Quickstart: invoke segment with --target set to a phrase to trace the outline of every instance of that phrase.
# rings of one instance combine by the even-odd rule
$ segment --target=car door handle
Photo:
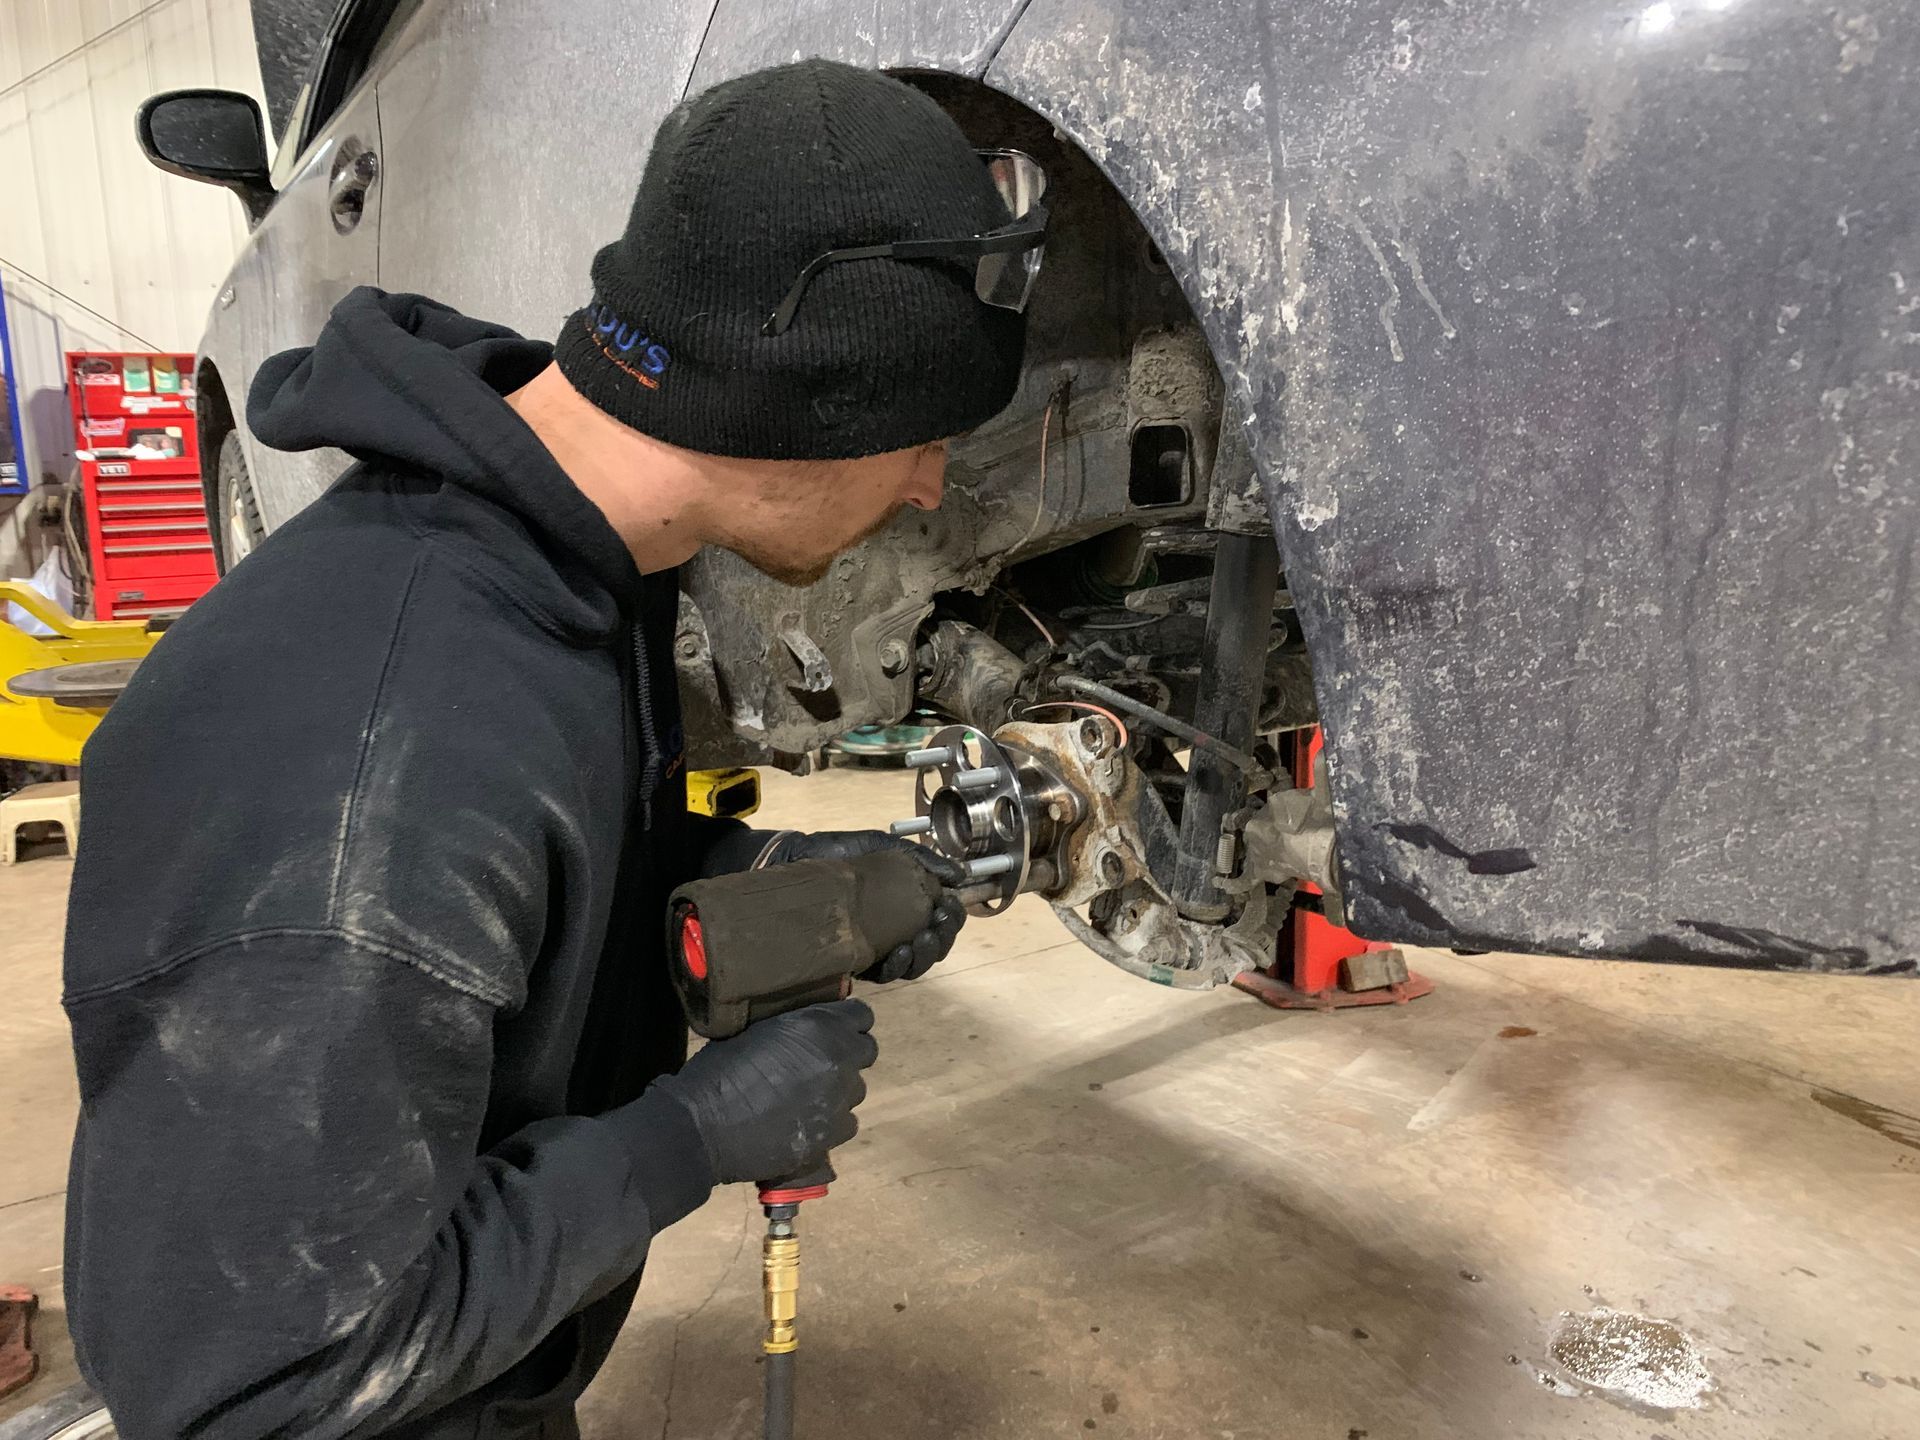
[[[378,181],[380,167],[377,153],[350,139],[342,143],[331,170],[328,194],[329,210],[335,230],[342,235],[351,232],[361,221],[369,188]]]

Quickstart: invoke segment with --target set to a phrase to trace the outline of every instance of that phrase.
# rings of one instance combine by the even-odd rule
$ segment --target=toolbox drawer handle
[[[122,501],[114,504],[103,504],[99,507],[101,514],[120,513],[134,511],[201,512],[205,507],[198,502],[166,501],[143,502],[137,501]]]
[[[173,533],[189,535],[207,535],[207,529],[204,521],[189,517],[173,520],[157,520],[150,523],[126,522],[105,522],[102,527],[103,534],[110,536],[149,533]]]
[[[192,551],[211,551],[211,541],[184,539],[178,543],[154,543],[121,545],[109,544],[103,546],[103,553],[110,555],[126,555],[146,553]]]
[[[128,491],[164,491],[199,490],[203,487],[198,480],[176,480],[142,479],[138,477],[103,477],[96,484],[101,493]]]
[[[184,607],[179,603],[170,602],[165,604],[153,605],[138,605],[116,604],[114,608],[115,617],[150,617],[162,615],[178,616],[184,613]]]

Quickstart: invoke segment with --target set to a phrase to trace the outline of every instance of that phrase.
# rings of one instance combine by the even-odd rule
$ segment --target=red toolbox
[[[76,449],[81,461],[96,619],[134,619],[179,612],[209,589],[217,578],[202,489],[194,407],[192,355],[151,352],[68,352],[65,356]]]

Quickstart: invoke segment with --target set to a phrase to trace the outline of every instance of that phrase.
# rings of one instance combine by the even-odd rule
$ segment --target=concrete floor
[[[1438,992],[1408,1007],[1331,1015],[1275,1013],[1236,993],[1178,994],[1128,978],[1074,946],[1042,905],[1024,900],[1010,915],[970,925],[956,954],[926,981],[874,992],[882,1056],[835,1194],[806,1210],[800,1433],[817,1437],[1343,1437],[1827,1437],[1906,1440],[1920,1430],[1920,986],[1501,956],[1416,955]],[[584,1407],[588,1436],[701,1440],[758,1435],[758,1210],[735,1188],[657,1244],[631,1323]],[[61,1191],[75,1093],[56,991],[65,859],[0,870],[0,1276],[41,1290],[47,1374],[0,1415],[72,1378],[59,1312]],[[1698,1347],[1714,1383],[1701,1408],[1659,1412],[1566,1381],[1548,1346],[1559,1316],[1605,1306],[1670,1319]],[[904,809],[898,775],[837,772],[809,782],[770,782],[768,819],[817,829],[879,823]]]

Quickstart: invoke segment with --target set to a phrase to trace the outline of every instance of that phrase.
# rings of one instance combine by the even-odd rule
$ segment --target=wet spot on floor
[[[1371,1337],[1369,1332],[1363,1328],[1356,1326],[1351,1329],[1350,1333],[1353,1339],[1363,1341],[1370,1339]]]
[[[893,1302],[893,1308],[896,1313],[903,1312],[907,1307],[904,1302]]]
[[[1089,1091],[1097,1092],[1104,1089],[1102,1082],[1090,1082],[1087,1087]]]
[[[1119,1406],[1119,1398],[1115,1392],[1104,1392],[1101,1399],[1101,1407],[1104,1414],[1111,1415],[1117,1413]]]
[[[1097,1429],[1097,1423],[1093,1418],[1089,1417],[1083,1421],[1083,1428],[1089,1431]]]
[[[1567,1376],[1605,1395],[1660,1410],[1695,1408],[1714,1383],[1697,1346],[1679,1327],[1669,1322],[1637,1314],[1602,1308],[1581,1314],[1563,1312],[1549,1342],[1549,1355]]]
[[[1525,1038],[1535,1036],[1538,1032],[1533,1028],[1520,1025],[1509,1025],[1498,1031],[1498,1038],[1506,1039]]]
[[[1817,1102],[1836,1113],[1854,1121],[1898,1144],[1920,1151],[1920,1119],[1900,1112],[1888,1109],[1840,1092],[1825,1090],[1813,1090],[1812,1095]]]
[[[1366,1429],[1355,1427],[1350,1427],[1347,1433],[1347,1440],[1365,1440],[1369,1433]]]
[[[1589,1393],[1586,1389],[1551,1372],[1537,1368],[1532,1371],[1536,1380],[1544,1387],[1564,1397],[1579,1398]]]

